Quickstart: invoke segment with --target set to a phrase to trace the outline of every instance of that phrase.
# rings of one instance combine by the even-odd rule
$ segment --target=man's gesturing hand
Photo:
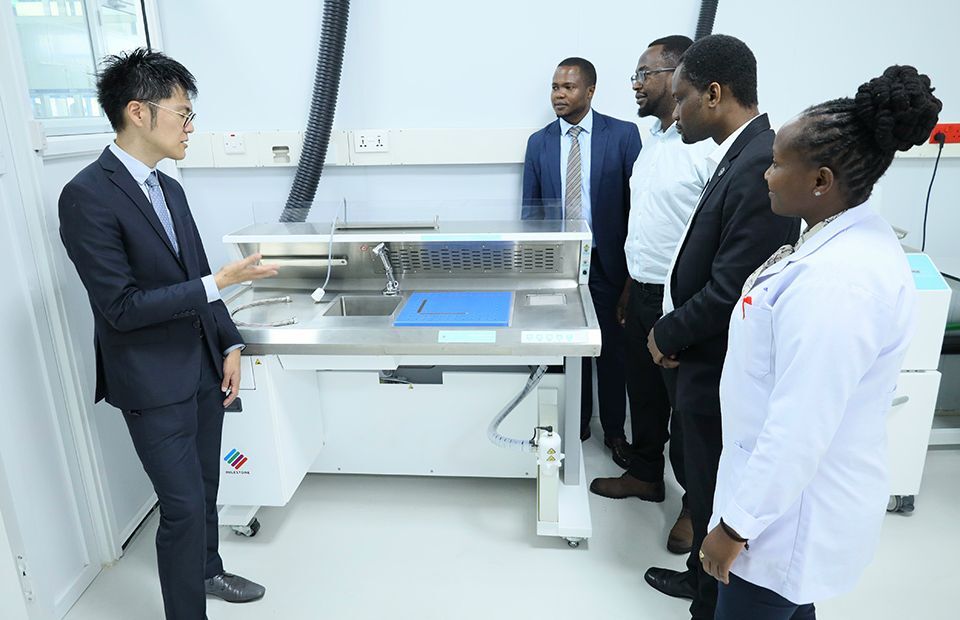
[[[258,264],[262,257],[261,253],[255,253],[241,260],[230,263],[222,267],[215,275],[216,286],[221,290],[229,286],[243,282],[277,276],[278,270],[275,265],[262,265]]]

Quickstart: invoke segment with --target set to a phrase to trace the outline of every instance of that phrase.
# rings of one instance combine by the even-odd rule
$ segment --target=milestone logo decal
[[[224,457],[223,460],[230,466],[224,470],[224,473],[232,475],[240,474],[249,475],[251,471],[242,469],[247,464],[248,460],[247,456],[242,453],[238,450],[234,448],[229,451]]]

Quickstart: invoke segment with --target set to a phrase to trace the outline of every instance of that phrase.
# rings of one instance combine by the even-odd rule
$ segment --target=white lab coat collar
[[[780,272],[789,264],[799,261],[815,252],[832,238],[871,215],[872,211],[868,201],[843,213],[803,243],[797,251],[776,263],[763,272],[756,280],[757,284]]]

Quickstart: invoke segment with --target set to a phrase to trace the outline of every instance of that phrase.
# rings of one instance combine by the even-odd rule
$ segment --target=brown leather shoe
[[[625,472],[622,476],[614,478],[598,478],[593,480],[590,486],[590,491],[595,494],[612,499],[621,499],[629,497],[636,497],[646,501],[657,502],[664,502],[665,490],[663,482],[655,483],[642,481]]]
[[[620,468],[628,469],[633,455],[632,446],[627,442],[625,438],[619,438],[615,439],[605,439],[604,443],[611,451],[612,455],[612,459]]]
[[[689,510],[687,508],[683,508],[680,513],[668,536],[667,550],[675,554],[688,554],[692,550],[693,538],[692,523]]]

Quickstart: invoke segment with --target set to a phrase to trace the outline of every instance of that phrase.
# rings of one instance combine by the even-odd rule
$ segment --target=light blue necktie
[[[145,182],[147,186],[151,203],[176,253],[180,254],[177,240],[170,213],[166,204],[164,196],[157,177],[156,171],[150,173]]]

